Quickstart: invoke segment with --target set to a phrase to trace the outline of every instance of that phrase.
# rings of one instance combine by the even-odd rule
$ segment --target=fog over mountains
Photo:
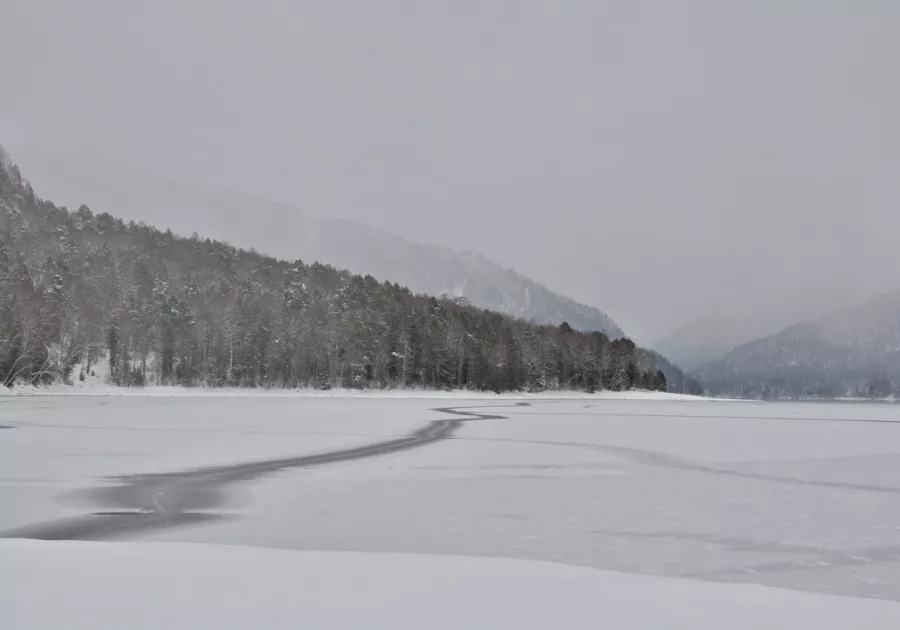
[[[36,0],[5,5],[0,38],[14,54],[3,67],[6,89],[0,107],[0,138],[39,191],[59,204],[104,207],[86,194],[64,194],[31,156],[66,152],[62,167],[81,171],[100,161],[121,163],[216,189],[241,191],[333,218],[344,217],[418,242],[476,251],[577,301],[604,310],[635,340],[647,346],[689,322],[726,308],[769,319],[766,335],[798,321],[890,291],[900,259],[894,236],[899,229],[900,83],[885,78],[898,75],[900,8],[894,3],[867,5],[801,0],[782,12],[764,3],[667,2],[628,3],[520,1],[416,5],[416,11],[402,3],[277,3],[265,6],[159,0],[138,10],[105,1]],[[214,234],[218,217],[140,217],[159,226],[184,220],[200,233]],[[260,241],[255,247],[275,253],[276,242]],[[290,228],[287,215],[275,225]]]

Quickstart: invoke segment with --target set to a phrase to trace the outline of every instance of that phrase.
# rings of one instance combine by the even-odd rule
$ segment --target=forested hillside
[[[859,306],[790,327],[777,334],[737,347],[720,359],[704,364],[696,372],[711,394],[773,399],[817,397],[827,398],[842,397],[880,398],[900,395],[900,293],[892,293]]]
[[[627,339],[611,340],[601,332],[580,333],[567,324],[544,327],[455,301],[416,295],[401,286],[317,264],[283,261],[199,237],[184,238],[143,225],[92,212],[84,206],[73,212],[38,198],[5,154],[0,153],[0,379],[5,384],[77,379],[96,362],[108,362],[111,382],[122,385],[162,384],[275,387],[423,387],[505,391],[568,388],[585,390],[643,388],[666,390],[668,383],[653,354],[640,349]]]
[[[544,324],[558,325],[565,321],[578,330],[599,330],[614,339],[623,336],[622,330],[606,313],[557,293],[511,269],[507,269],[480,254],[416,242],[354,220],[318,217],[300,208],[233,191],[210,189],[184,181],[175,181],[112,163],[99,168],[80,159],[41,154],[30,158],[51,188],[75,206],[85,203],[94,211],[170,228],[176,233],[189,234],[205,225],[208,237],[243,247],[255,246],[278,258],[326,261],[334,266],[396,282],[416,292],[435,296],[464,297],[474,305]],[[603,283],[600,273],[595,281]]]

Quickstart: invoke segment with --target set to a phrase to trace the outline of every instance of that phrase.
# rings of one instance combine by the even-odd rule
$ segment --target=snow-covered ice
[[[772,629],[813,628],[823,630],[865,627],[888,630],[900,627],[900,605],[893,602],[826,596],[748,585],[727,585],[629,575],[550,563],[426,555],[304,552],[209,545],[164,545],[145,543],[44,542],[13,540],[0,542],[0,621],[4,628],[31,629],[44,628],[252,628],[405,629],[514,628],[519,630],[555,628],[575,629],[616,628],[620,630],[663,628],[671,630]]]
[[[78,491],[122,483],[116,477],[177,471],[343,449],[394,439],[449,416],[441,407],[499,415],[505,419],[470,419],[450,438],[389,454],[316,466],[291,467],[227,485],[228,503],[209,510],[228,517],[182,527],[149,527],[125,535],[142,541],[212,543],[317,551],[417,553],[546,561],[637,574],[722,582],[745,582],[834,595],[900,600],[900,406],[887,404],[766,403],[584,397],[561,400],[491,397],[486,399],[255,397],[36,396],[3,398],[0,408],[0,446],[0,534],[35,523],[109,510]],[[0,575],[10,573],[0,560]]]
[[[69,493],[98,484],[110,476],[149,474],[312,453],[373,442],[408,433],[423,424],[423,407],[386,405],[383,413],[369,411],[374,401],[304,399],[302,404],[281,398],[215,397],[65,397],[17,397],[0,399],[0,426],[10,426],[14,429],[0,429],[0,504],[10,508],[0,511],[0,531],[39,520],[85,513]]]

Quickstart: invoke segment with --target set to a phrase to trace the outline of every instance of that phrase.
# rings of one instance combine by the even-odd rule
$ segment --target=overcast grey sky
[[[565,0],[453,1],[156,0],[152,2],[0,0],[0,143],[21,154],[57,153],[85,160],[114,160],[172,176],[285,201],[320,214],[352,217],[418,240],[476,250],[613,315],[626,330],[647,342],[709,308],[750,308],[767,313],[838,306],[900,285],[900,7],[896,0],[638,1]],[[25,169],[40,193],[54,186]]]

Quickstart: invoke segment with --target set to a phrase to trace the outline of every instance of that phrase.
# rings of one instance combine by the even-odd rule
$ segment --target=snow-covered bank
[[[820,595],[752,585],[720,584],[632,575],[550,563],[506,559],[423,555],[293,551],[229,546],[145,543],[52,542],[0,540],[0,626],[7,628],[229,628],[263,627],[268,628],[534,628],[701,629],[900,628],[900,603]]]
[[[125,387],[96,383],[85,386],[81,382],[73,385],[57,384],[46,386],[18,385],[11,388],[0,386],[0,395],[19,396],[39,395],[44,396],[132,396],[243,397],[315,398],[440,399],[533,400],[592,400],[599,399],[622,400],[701,401],[710,399],[692,395],[641,390],[619,391],[602,391],[591,394],[579,391],[547,391],[538,393],[506,392],[501,394],[463,390],[392,389],[376,390],[334,389],[330,390],[267,388],[220,388],[165,386]]]

